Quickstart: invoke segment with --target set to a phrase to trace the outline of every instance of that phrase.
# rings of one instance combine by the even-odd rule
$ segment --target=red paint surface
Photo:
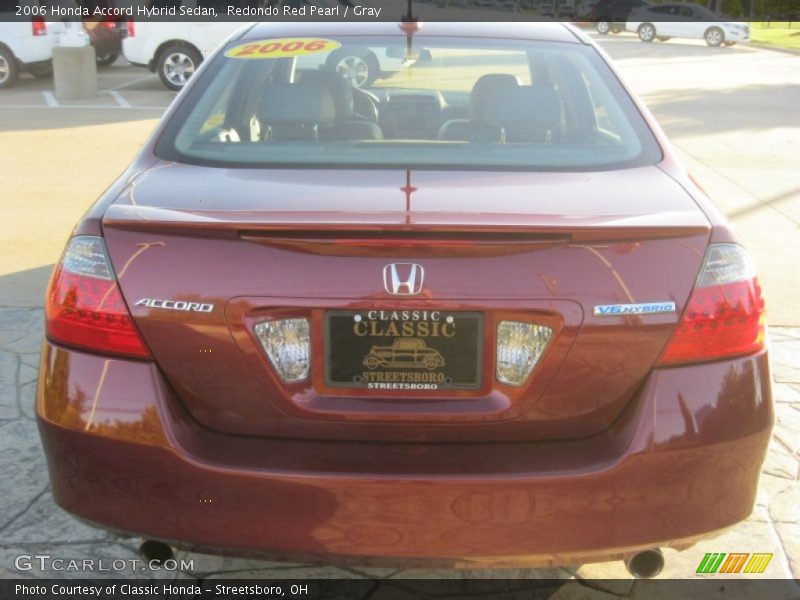
[[[123,295],[154,362],[128,361],[45,344],[36,406],[55,497],[60,506],[100,526],[225,552],[401,562],[417,558],[454,564],[559,564],[608,558],[655,546],[679,547],[748,517],[773,420],[767,352],[687,366],[654,367],[688,300],[708,243],[737,241],[723,217],[683,169],[648,110],[638,105],[664,151],[659,166],[598,173],[527,173],[206,169],[161,162],[152,155],[163,121],[130,168],[91,208],[75,233],[105,236]],[[405,395],[325,388],[321,381],[323,311],[371,307],[481,311],[485,319],[483,387],[470,392]],[[312,379],[288,385],[277,379],[250,332],[254,321],[275,315],[306,315],[312,322]],[[503,317],[549,324],[557,333],[527,384],[515,389],[494,381],[494,329]],[[427,272],[423,294],[412,298],[389,297],[382,288],[382,269],[387,262],[418,262]],[[674,301],[678,312],[640,317],[593,317],[595,304]],[[132,305],[146,297],[213,303],[212,313],[170,312]],[[503,30],[576,44],[568,31],[526,26]],[[416,36],[442,34],[437,24],[427,24]],[[473,35],[497,35],[482,25]]]

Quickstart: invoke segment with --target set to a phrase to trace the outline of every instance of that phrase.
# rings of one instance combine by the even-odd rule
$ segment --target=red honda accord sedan
[[[468,565],[542,565],[613,559],[639,560],[635,574],[653,575],[661,564],[658,547],[683,548],[750,515],[773,420],[762,294],[752,264],[723,217],[687,174],[653,118],[626,88],[602,51],[578,31],[565,24],[300,24],[255,24],[225,42],[181,92],[128,170],[95,202],[70,239],[49,285],[37,412],[55,499],[66,510],[103,528],[204,551],[326,560]],[[329,60],[341,51],[392,66],[367,86],[352,86],[360,65]]]

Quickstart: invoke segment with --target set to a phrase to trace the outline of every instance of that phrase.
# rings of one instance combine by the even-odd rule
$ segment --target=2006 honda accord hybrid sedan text
[[[129,169],[100,197],[75,229],[49,285],[37,412],[56,501],[66,510],[102,527],[189,548],[254,555],[423,564],[538,565],[636,557],[660,547],[683,548],[750,515],[773,420],[762,293],[749,258],[722,216],[684,170],[657,124],[620,81],[603,52],[571,26],[558,23],[496,24],[382,23],[342,24],[258,24],[240,31],[213,55],[180,94]],[[355,57],[368,49],[398,60],[402,67],[361,88],[351,85],[358,65],[340,65],[326,56],[345,50]]]

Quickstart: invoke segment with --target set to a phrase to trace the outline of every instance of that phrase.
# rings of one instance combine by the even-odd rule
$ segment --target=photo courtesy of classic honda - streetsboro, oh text
[[[748,517],[774,421],[762,292],[752,262],[730,226],[688,174],[651,114],[622,81],[606,54],[585,34],[566,23],[404,23],[246,25],[206,60],[176,98],[131,164],[79,221],[50,280],[36,410],[56,503],[96,526],[179,547],[222,553],[400,564],[543,565],[626,559],[632,574],[652,577],[663,565],[662,548],[683,549]],[[330,57],[367,55],[384,60],[383,77],[365,77],[357,61],[326,70]]]

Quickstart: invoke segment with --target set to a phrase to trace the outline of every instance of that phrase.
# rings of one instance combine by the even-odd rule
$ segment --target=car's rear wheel
[[[28,65],[28,72],[36,78],[39,79],[49,79],[53,77],[53,67],[51,62]]]
[[[326,65],[328,69],[336,71],[351,83],[354,88],[363,88],[368,87],[378,78],[379,72],[379,64],[377,60],[371,52],[367,51],[363,53],[356,53],[344,50],[332,53],[328,59]]]
[[[704,38],[708,46],[714,47],[718,47],[724,43],[725,39],[723,31],[717,27],[711,27],[704,33]]]
[[[118,53],[108,53],[108,54],[96,56],[96,62],[97,66],[103,68],[111,66],[118,59],[119,55]]]
[[[609,21],[603,20],[599,20],[596,24],[596,28],[597,32],[604,35],[609,33],[611,29],[611,25]]]
[[[652,24],[648,23],[644,23],[639,26],[638,30],[638,34],[641,41],[646,42],[652,42],[656,37],[656,32],[655,28]]]
[[[19,68],[16,59],[11,51],[5,48],[0,46],[0,88],[11,87],[16,81],[19,75]]]
[[[163,84],[171,90],[179,90],[183,88],[200,65],[202,58],[199,52],[192,47],[184,44],[171,44],[160,53],[157,62],[157,71]]]

